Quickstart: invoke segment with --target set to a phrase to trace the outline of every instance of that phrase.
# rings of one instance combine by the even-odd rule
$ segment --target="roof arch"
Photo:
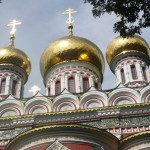
[[[66,89],[61,93],[61,94],[54,98],[52,108],[53,108],[53,112],[64,111],[75,110],[79,109],[79,102],[78,97],[72,94]]]
[[[150,102],[150,85],[149,85],[145,87],[140,91],[141,97],[140,96],[141,99],[142,104],[143,103]]]
[[[33,114],[42,113],[46,113],[51,112],[52,101],[51,103],[50,99],[49,101],[47,97],[41,96],[36,95],[36,96],[32,98],[25,103],[25,114]]]
[[[110,106],[121,105],[132,104],[141,103],[140,99],[140,95],[136,90],[129,88],[120,88],[113,90],[110,94],[109,92],[109,97],[108,102],[109,100],[108,105]]]
[[[108,102],[108,98],[106,94],[100,91],[97,91],[93,86],[90,90],[82,95],[80,101],[80,108],[83,109],[94,108],[107,106]]]

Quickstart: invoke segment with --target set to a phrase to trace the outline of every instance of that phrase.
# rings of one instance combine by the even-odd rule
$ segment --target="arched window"
[[[98,89],[98,83],[96,82],[94,82],[95,89],[99,90]]]
[[[125,82],[125,78],[124,69],[120,69],[122,70],[120,71],[121,73],[121,77],[123,85]]]
[[[146,68],[144,67],[142,67],[143,74],[145,81],[147,81]]]
[[[57,80],[55,84],[55,95],[59,94],[61,91],[61,87],[60,80]]]
[[[131,65],[131,70],[132,78],[133,80],[137,79],[137,74],[136,70],[135,65]]]
[[[83,79],[83,92],[87,91],[88,89],[88,79],[89,78],[85,77]]]
[[[6,78],[4,78],[1,80],[0,93],[4,93],[5,91],[6,82]]]
[[[16,96],[17,88],[17,81],[15,80],[13,80],[12,87],[12,95]]]
[[[75,92],[75,81],[74,77],[69,77],[68,80],[68,90],[73,93]]]
[[[48,87],[48,96],[50,96],[50,87]]]

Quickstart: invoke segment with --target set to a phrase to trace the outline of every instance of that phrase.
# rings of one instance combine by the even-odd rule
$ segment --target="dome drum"
[[[123,52],[119,54],[114,58],[113,59],[110,64],[110,68],[113,73],[116,67],[116,64],[121,60],[128,57],[129,58],[130,56],[130,58],[134,57],[135,58],[136,56],[137,60],[139,58],[143,60],[145,63],[146,61],[146,63],[149,67],[150,63],[150,57],[149,57],[143,53],[140,53],[136,51],[133,51],[129,52],[124,52],[126,53]]]
[[[60,75],[61,77],[61,75],[65,75],[65,71],[68,75],[68,72],[70,75],[81,74],[81,72],[85,72],[89,74],[94,74],[92,75],[99,79],[99,80],[101,84],[103,80],[103,75],[99,70],[97,67],[92,64],[88,62],[82,61],[83,62],[75,61],[70,61],[68,62],[63,62],[55,65],[48,70],[45,74],[44,80],[44,84],[48,83],[49,78],[53,79]],[[69,72],[68,70],[68,69],[70,70]],[[69,66],[69,68],[67,67]],[[63,71],[62,69],[63,67]]]
[[[23,69],[17,66],[6,64],[7,65],[3,64],[1,65],[0,63],[0,70],[1,72],[5,72],[7,75],[7,72],[18,75],[21,79],[23,82],[24,83],[26,83],[28,79],[28,75],[27,74]]]

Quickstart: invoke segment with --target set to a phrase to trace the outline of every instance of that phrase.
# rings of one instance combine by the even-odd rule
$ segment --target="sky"
[[[0,48],[8,46],[9,42],[10,32],[11,28],[6,26],[8,24],[14,19],[22,22],[22,25],[17,26],[17,30],[15,34],[15,47],[23,51],[27,54],[31,61],[32,69],[27,82],[25,85],[24,97],[29,97],[33,95],[29,91],[31,87],[35,85],[41,88],[41,93],[45,95],[45,88],[43,83],[43,79],[40,72],[40,58],[45,49],[51,43],[57,39],[64,37],[68,35],[68,31],[67,27],[66,20],[68,16],[62,14],[65,10],[69,8],[73,9],[78,12],[72,15],[75,21],[73,24],[74,27],[73,32],[74,35],[86,38],[96,44],[100,48],[105,58],[106,49],[110,41],[119,35],[113,32],[113,24],[119,19],[114,15],[110,15],[106,14],[99,18],[94,18],[92,14],[92,6],[87,3],[85,5],[84,0],[2,0],[2,3],[0,5]],[[102,85],[102,90],[112,89],[117,86],[115,81],[116,79],[114,75],[110,70],[105,59],[105,68],[104,79]],[[150,46],[150,28],[142,29],[142,33],[141,35],[148,43]]]

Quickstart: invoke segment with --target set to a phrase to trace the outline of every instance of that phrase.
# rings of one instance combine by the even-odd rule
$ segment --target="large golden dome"
[[[23,69],[27,74],[28,75],[30,74],[31,68],[30,60],[25,53],[18,49],[11,46],[8,47],[0,48],[0,65],[10,65],[14,66],[14,65],[19,67]]]
[[[70,61],[84,61],[89,62],[97,67],[100,71],[102,74],[104,71],[104,59],[102,54],[100,50],[95,44],[88,40],[84,38],[75,36],[66,36],[68,37],[64,37],[55,41],[51,44],[48,47],[44,52],[41,58],[40,66],[41,68],[41,73],[43,77],[47,71],[53,66],[59,63]]]
[[[120,36],[112,40],[108,46],[106,52],[106,58],[109,65],[113,59],[118,56],[122,54],[133,52],[136,52],[144,54],[148,56],[149,58],[150,56],[150,49],[148,44],[144,39],[139,36],[135,35],[137,36],[126,38],[120,37]]]

